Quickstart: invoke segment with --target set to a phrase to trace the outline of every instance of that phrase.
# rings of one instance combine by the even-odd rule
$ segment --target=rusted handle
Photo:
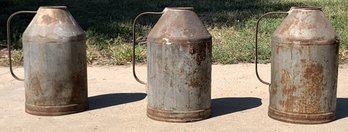
[[[263,84],[270,85],[271,83],[265,81],[260,78],[258,71],[258,37],[259,23],[263,17],[264,17],[271,14],[288,14],[288,12],[270,12],[268,13],[267,13],[261,16],[257,21],[256,29],[255,44],[255,67],[256,75],[259,81],[263,83]]]
[[[135,56],[136,58],[135,53],[135,47],[136,43],[135,34],[135,26],[137,19],[144,15],[148,15],[148,14],[150,15],[163,14],[163,12],[144,12],[142,13],[137,16],[136,17],[134,20],[132,28],[133,45],[132,63],[133,71],[133,75],[136,81],[142,84],[146,84],[146,83],[140,80],[137,76],[135,70],[135,59],[136,61]]]
[[[10,24],[11,20],[14,16],[18,14],[29,13],[35,13],[38,11],[20,11],[16,12],[10,15],[8,19],[7,20],[7,42],[8,52],[9,62],[10,72],[13,77],[17,80],[22,81],[23,81],[25,80],[18,77],[18,76],[14,74],[12,67],[12,63],[11,50],[11,44],[12,46],[11,37]]]

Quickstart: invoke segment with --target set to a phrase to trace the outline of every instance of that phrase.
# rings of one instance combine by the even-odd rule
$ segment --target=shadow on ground
[[[118,105],[127,103],[134,102],[144,99],[146,96],[146,94],[142,93],[115,93],[111,94],[106,94],[94,96],[88,98],[89,102],[89,110],[93,110],[98,109],[115,106]]]
[[[245,110],[255,108],[261,105],[262,105],[261,99],[260,98],[250,97],[240,97],[236,98],[220,98],[212,99],[212,117],[215,117],[224,115],[228,114]]]
[[[337,103],[336,114],[336,118],[337,120],[342,119],[348,117],[348,98],[337,98]]]

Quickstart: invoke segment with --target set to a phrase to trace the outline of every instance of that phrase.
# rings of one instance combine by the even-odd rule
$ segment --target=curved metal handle
[[[8,52],[9,62],[10,72],[13,77],[17,80],[22,81],[23,81],[25,80],[18,77],[18,76],[14,74],[12,67],[12,63],[11,50],[11,44],[12,46],[11,38],[10,23],[13,17],[18,14],[27,13],[35,13],[38,11],[19,11],[17,12],[16,12],[10,15],[8,19],[7,20],[7,42]]]
[[[256,29],[255,44],[255,67],[256,75],[260,82],[264,83],[262,84],[270,85],[271,83],[265,81],[260,78],[258,71],[258,37],[259,23],[262,18],[268,15],[273,14],[288,14],[288,12],[270,12],[268,13],[267,13],[261,16],[257,21]]]
[[[135,70],[135,59],[136,61],[135,56],[136,58],[135,53],[135,47],[136,43],[135,34],[135,25],[138,18],[144,15],[150,14],[155,15],[163,14],[163,12],[144,12],[142,13],[137,16],[136,17],[134,20],[132,28],[133,49],[132,60],[133,75],[136,81],[142,84],[146,84],[146,83],[140,80],[137,76]]]

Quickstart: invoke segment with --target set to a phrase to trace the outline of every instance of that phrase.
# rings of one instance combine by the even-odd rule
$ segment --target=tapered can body
[[[147,115],[151,118],[157,120],[173,122],[185,122],[201,120],[209,117],[211,112],[211,60],[212,40],[210,35],[196,14],[191,9],[173,8],[165,8],[164,13],[151,31],[148,36],[148,52],[147,56],[148,76],[147,92],[148,96]]]
[[[62,115],[82,111],[88,109],[87,92],[87,76],[86,53],[85,35],[82,29],[78,25],[69,12],[64,6],[50,6],[48,7],[40,7],[37,13],[25,31],[23,35],[24,66],[25,74],[25,82],[26,112],[35,115]]]
[[[269,116],[275,119],[288,122],[309,124],[318,123],[323,123],[335,120],[337,83],[338,65],[338,53],[339,43],[337,35],[335,31],[320,9],[321,8],[291,8],[288,15],[277,29],[272,36],[271,80],[270,91],[270,97]]]

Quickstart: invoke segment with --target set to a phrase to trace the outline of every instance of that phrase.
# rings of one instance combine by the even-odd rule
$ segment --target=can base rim
[[[201,110],[189,111],[181,111],[163,110],[155,109],[149,106],[147,108],[147,116],[152,119],[154,120],[161,121],[170,122],[174,122],[181,123],[198,121],[206,119],[210,117],[211,115],[211,108]]]
[[[83,102],[85,103],[77,104],[62,105],[56,106],[40,106],[28,104],[25,105],[25,112],[29,114],[43,116],[55,116],[71,114],[80,112],[84,111],[88,109],[88,102]]]
[[[336,119],[335,114],[335,112],[319,113],[308,114],[300,113],[292,113],[280,111],[273,108],[269,107],[268,116],[273,119],[280,121],[297,124],[318,124],[327,123],[335,120]]]

